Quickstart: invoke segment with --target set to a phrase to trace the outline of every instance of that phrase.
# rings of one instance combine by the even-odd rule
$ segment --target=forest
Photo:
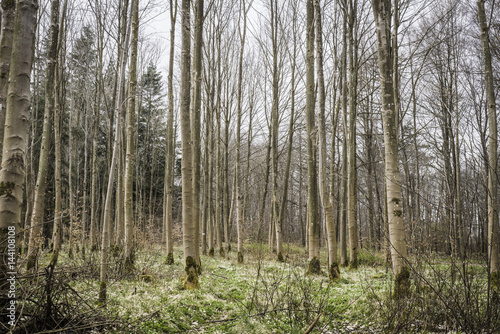
[[[0,333],[500,333],[500,270],[498,114],[496,100],[500,90],[500,3],[492,0],[73,0],[1,0],[0,73]]]

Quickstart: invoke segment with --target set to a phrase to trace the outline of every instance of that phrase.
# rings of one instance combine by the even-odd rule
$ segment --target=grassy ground
[[[117,333],[303,333],[314,323],[313,333],[466,333],[485,328],[499,328],[491,320],[498,312],[487,303],[488,285],[485,265],[470,264],[461,271],[460,267],[454,268],[447,259],[433,258],[433,262],[421,263],[419,268],[412,267],[412,294],[407,300],[396,301],[391,298],[392,276],[384,265],[382,254],[362,250],[359,256],[360,267],[353,272],[341,267],[341,278],[333,284],[329,281],[326,269],[326,253],[322,253],[321,261],[324,271],[321,275],[305,276],[308,256],[303,248],[292,245],[285,246],[285,263],[275,261],[276,255],[269,252],[264,245],[246,245],[245,264],[238,264],[235,251],[229,252],[225,258],[202,256],[202,271],[199,290],[183,290],[182,249],[175,249],[175,265],[166,265],[165,249],[157,245],[149,245],[137,252],[136,272],[124,277],[121,255],[110,256],[110,266],[108,282],[108,302],[104,312],[114,325],[107,326],[104,331]],[[85,256],[79,251],[72,260],[63,251],[59,267],[80,268],[78,273],[69,274],[68,284],[90,307],[96,309],[99,285],[99,255],[87,252]],[[41,268],[48,260],[51,254],[45,254],[41,261]]]
[[[377,304],[391,289],[390,276],[386,274],[381,255],[361,252],[361,266],[355,272],[342,268],[340,281],[330,284],[326,270],[326,255],[322,254],[322,264],[325,270],[322,275],[305,276],[307,254],[304,249],[291,245],[285,247],[285,263],[275,262],[275,256],[261,245],[249,245],[245,254],[245,264],[237,264],[236,252],[229,252],[225,258],[202,256],[202,272],[199,290],[182,290],[183,270],[181,249],[176,249],[174,266],[165,265],[166,257],[165,250],[156,245],[138,252],[135,275],[125,278],[111,274],[109,283],[107,312],[131,323],[130,329],[148,333],[303,333],[317,319],[313,333],[375,332],[379,326],[374,315]],[[95,291],[96,300],[99,283],[97,279],[83,280],[75,279],[70,285],[77,291]],[[113,260],[111,272],[119,272],[120,264],[117,257]],[[72,263],[84,262],[80,254]],[[64,255],[62,262],[70,260]],[[89,270],[98,271],[96,265]]]

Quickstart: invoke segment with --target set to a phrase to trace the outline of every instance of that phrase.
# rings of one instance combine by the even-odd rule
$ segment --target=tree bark
[[[406,262],[407,254],[401,202],[401,179],[399,170],[398,147],[398,133],[397,128],[398,112],[395,108],[392,48],[396,46],[391,45],[391,0],[372,0],[372,4],[377,31],[378,51],[382,104],[382,115],[385,149],[385,175],[387,195],[386,197],[389,229],[389,238],[391,245],[391,256],[395,282],[394,293],[395,297],[405,296],[408,292],[410,283],[409,279],[410,273]]]
[[[192,89],[193,93],[193,100],[190,120],[191,124],[192,150],[193,186],[193,202],[192,211],[194,226],[194,231],[195,259],[197,263],[199,272],[201,273],[200,248],[200,192],[201,164],[200,160],[201,154],[201,141],[200,137],[201,129],[201,91],[202,69],[203,24],[204,0],[195,0],[194,14],[195,18],[194,27],[193,76],[194,80]]]
[[[53,252],[50,264],[51,270],[53,271],[57,263],[62,241],[62,208],[61,165],[61,107],[62,89],[64,61],[64,55],[61,54],[61,49],[64,42],[64,22],[66,18],[67,6],[67,0],[65,0],[63,5],[62,14],[59,26],[58,35],[58,42],[57,59],[54,80],[55,89],[54,90],[54,127],[55,149],[55,205],[54,216],[53,241]]]
[[[489,125],[489,133],[488,140],[489,144],[488,153],[488,169],[487,173],[488,177],[488,254],[490,269],[491,281],[497,295],[500,290],[500,267],[499,256],[500,248],[499,244],[498,225],[499,220],[498,203],[498,144],[497,121],[496,103],[493,76],[492,61],[489,37],[489,28],[487,23],[484,4],[485,0],[478,0],[477,2],[479,23],[481,32],[481,41],[483,52],[483,63],[485,76],[487,107],[487,114]]]
[[[44,215],[45,199],[45,192],[47,180],[49,152],[51,143],[52,114],[54,107],[54,83],[55,69],[57,57],[59,21],[59,0],[51,0],[51,24],[49,36],[49,43],[45,83],[45,91],[46,97],[44,111],[44,119],[42,139],[39,160],[39,166],[31,224],[30,238],[28,248],[28,256],[27,269],[30,270],[36,266],[38,255],[38,250],[43,240],[42,231]]]
[[[326,97],[325,94],[325,83],[323,65],[323,37],[321,13],[321,6],[319,0],[314,0],[316,30],[317,78],[318,85],[317,89],[318,93],[318,106],[319,110],[318,121],[319,147],[319,170],[320,196],[324,213],[327,234],[328,248],[328,270],[330,279],[333,281],[340,277],[339,268],[337,260],[337,246],[333,204],[330,199],[328,188],[328,179],[326,171],[327,161],[326,133],[325,104]]]
[[[129,93],[126,117],[126,145],[124,194],[125,208],[124,212],[125,230],[125,270],[130,273],[134,271],[135,263],[134,234],[135,224],[133,212],[133,174],[135,159],[135,149],[134,145],[135,139],[135,112],[137,85],[137,55],[138,43],[139,21],[139,10],[138,1],[133,2],[132,15],[131,55],[129,73]]]
[[[349,108],[348,163],[348,211],[349,243],[350,256],[349,265],[349,269],[356,269],[358,265],[358,260],[357,256],[359,243],[358,236],[357,207],[358,203],[357,196],[357,161],[356,157],[357,145],[356,130],[357,108],[357,84],[358,78],[357,40],[356,31],[357,17],[356,6],[357,0],[354,4],[350,0],[349,11],[348,33],[349,39],[349,45],[348,49],[349,57]]]
[[[243,209],[243,202],[244,196],[242,187],[241,164],[241,134],[242,112],[242,92],[243,70],[243,61],[246,31],[247,10],[245,0],[241,0],[240,16],[241,15],[243,15],[243,28],[238,27],[240,38],[240,50],[238,68],[237,109],[236,140],[236,164],[235,168],[236,194],[236,210],[237,232],[237,257],[238,263],[244,263],[243,248],[243,226],[244,222]]]
[[[196,224],[193,220],[193,204],[194,199],[193,188],[193,154],[190,113],[191,63],[191,45],[190,0],[182,0],[181,23],[182,30],[181,73],[180,102],[180,117],[182,152],[182,160],[181,164],[182,176],[182,210],[183,232],[183,243],[185,267],[185,274],[184,287],[188,289],[199,288],[199,283],[198,279],[197,250],[200,246],[196,244],[195,228]]]
[[[171,20],[170,41],[169,67],[168,74],[168,108],[167,131],[167,154],[166,158],[165,189],[166,197],[164,201],[164,225],[166,230],[167,264],[170,265],[174,264],[173,253],[174,249],[173,244],[173,237],[172,233],[173,221],[172,211],[173,195],[172,197],[173,190],[175,155],[174,119],[173,71],[174,59],[175,37],[175,26],[177,14],[177,0],[175,2],[175,4],[170,0],[170,16]]]
[[[0,162],[3,146],[4,129],[5,121],[7,96],[8,82],[12,49],[14,25],[15,9],[16,2],[11,0],[2,0],[1,5],[2,10],[1,21],[0,52]]]
[[[104,217],[102,229],[101,259],[100,268],[100,280],[99,303],[102,307],[106,303],[107,287],[107,282],[108,250],[110,234],[113,190],[114,181],[118,155],[119,145],[121,134],[121,122],[120,122],[122,111],[122,95],[124,91],[126,67],[128,56],[130,33],[129,24],[124,24],[123,28],[126,32],[120,48],[121,55],[119,58],[121,61],[119,65],[119,72],[117,92],[115,103],[115,134],[113,144],[112,154],[107,187],[104,206]],[[126,1],[124,12],[128,13],[128,4]],[[132,7],[134,8],[135,4],[138,0],[132,0]]]
[[[306,117],[307,139],[307,159],[308,163],[307,167],[308,175],[308,195],[307,208],[309,243],[309,262],[307,274],[318,274],[321,270],[320,265],[319,232],[320,229],[318,215],[318,191],[316,167],[316,143],[317,129],[315,123],[315,104],[314,61],[314,5],[313,0],[307,0],[307,23],[306,27],[307,31],[307,37],[306,41],[307,45],[306,62]]]
[[[12,45],[11,66],[9,74],[3,143],[2,165],[0,171],[0,294],[0,306],[4,307],[7,301],[7,284],[8,272],[16,272],[16,265],[8,259],[17,255],[17,245],[14,241],[14,247],[8,247],[10,243],[6,240],[13,235],[15,242],[18,237],[21,217],[21,206],[23,195],[23,189],[25,177],[25,165],[29,127],[28,119],[30,119],[30,77],[33,58],[33,52],[36,18],[36,14],[38,7],[38,0],[21,0],[16,2],[16,12],[14,22],[14,29]]]

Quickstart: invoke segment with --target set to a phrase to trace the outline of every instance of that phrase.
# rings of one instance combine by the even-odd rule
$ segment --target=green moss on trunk
[[[493,290],[500,291],[500,272],[496,271],[492,273],[491,272],[490,281],[492,283],[490,283]]]
[[[103,282],[100,282],[99,295],[98,306],[103,307],[104,307],[106,303],[107,293],[107,285],[105,281],[101,281]]]
[[[337,281],[340,277],[340,272],[338,262],[334,262],[330,265],[329,270],[329,277],[331,281],[332,282],[333,282]]]
[[[403,266],[400,273],[397,274],[395,278],[394,293],[394,298],[397,299],[405,298],[409,294],[410,286],[410,271],[408,267],[404,266]]]
[[[15,186],[14,182],[0,182],[0,196],[12,197],[11,196],[13,191],[15,187]]]
[[[112,245],[110,250],[111,256],[115,258],[119,257],[122,251],[122,247],[119,245]]]
[[[309,262],[307,272],[306,270],[306,275],[317,275],[321,274],[321,268],[319,259],[317,257],[313,257]]]
[[[170,253],[168,253],[165,263],[167,265],[173,265],[174,263],[174,257],[172,252]]]
[[[358,267],[358,261],[357,259],[353,260],[355,261],[349,262],[349,270],[356,270]]]
[[[185,278],[183,286],[186,289],[197,289],[199,288],[199,284],[198,273],[197,264],[194,258],[190,256],[188,256],[185,261]]]
[[[135,269],[135,253],[133,252],[131,252],[125,259],[124,267],[125,271],[127,274],[131,274],[134,273]]]
[[[237,257],[237,259],[238,263],[242,263],[244,262],[244,258],[242,252],[238,252]]]
[[[222,258],[225,258],[225,252],[223,247],[221,247],[219,253]]]
[[[281,252],[279,254],[278,252],[277,259],[279,262],[284,262],[284,258]]]

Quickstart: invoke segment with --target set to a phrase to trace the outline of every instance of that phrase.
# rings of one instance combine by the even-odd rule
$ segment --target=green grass
[[[320,316],[313,333],[332,332],[392,332],[404,319],[398,319],[400,306],[389,301],[392,289],[392,274],[384,265],[383,254],[362,250],[359,255],[359,266],[357,270],[341,269],[341,278],[333,284],[329,280],[326,268],[326,250],[322,251],[320,258],[323,274],[306,276],[307,255],[304,249],[295,245],[286,245],[284,249],[285,263],[276,262],[276,254],[269,252],[265,245],[252,244],[246,246],[245,264],[237,264],[237,252],[231,251],[225,258],[202,256],[202,274],[199,278],[200,290],[183,290],[184,269],[181,249],[175,248],[174,265],[166,265],[166,250],[159,246],[151,245],[137,252],[136,274],[126,277],[120,276],[120,257],[110,259],[107,312],[130,324],[130,331],[141,333],[302,333]],[[95,270],[85,278],[77,277],[69,285],[86,296],[97,306],[99,253],[87,254],[84,260],[80,253],[70,260],[64,251],[59,265],[85,266]],[[438,273],[450,273],[450,264],[443,261],[436,266],[428,263],[421,266],[431,280],[438,281]],[[481,277],[485,274],[484,267],[470,265],[468,271]],[[409,307],[405,317],[419,317],[415,310]],[[42,266],[51,255],[47,253],[41,260]],[[142,274],[152,278],[148,281],[140,279]]]

